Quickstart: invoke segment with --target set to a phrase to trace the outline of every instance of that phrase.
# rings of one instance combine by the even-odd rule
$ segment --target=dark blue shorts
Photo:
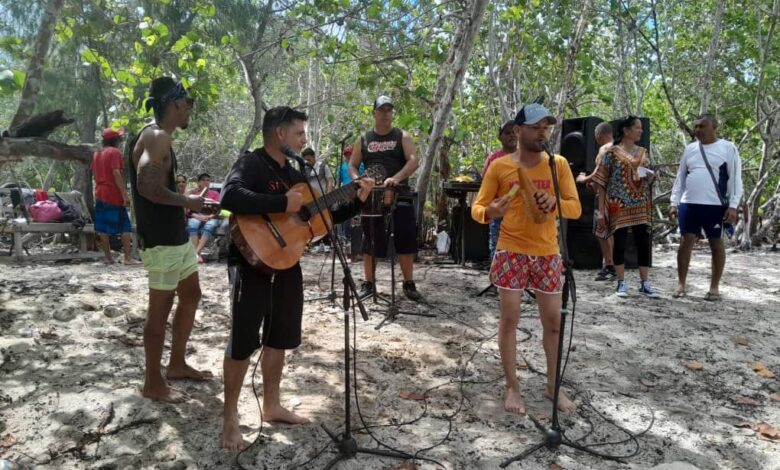
[[[701,237],[702,231],[707,239],[717,239],[721,238],[724,226],[723,218],[725,214],[726,208],[721,205],[714,205],[692,204],[681,203],[678,207],[678,213],[679,225],[681,234],[694,234]]]
[[[124,206],[119,206],[96,200],[95,203],[95,219],[94,228],[96,232],[110,235],[114,235],[132,232],[132,226],[128,215],[127,210]]]

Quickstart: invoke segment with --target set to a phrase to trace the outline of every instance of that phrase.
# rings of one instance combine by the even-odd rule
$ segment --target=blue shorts
[[[715,205],[693,204],[681,203],[678,207],[678,213],[679,225],[681,234],[693,234],[699,236],[703,233],[707,239],[717,239],[721,238],[724,226],[723,218],[727,209],[721,205]]]
[[[205,222],[201,222],[200,220],[193,218],[189,218],[187,225],[187,231],[191,237],[197,237],[199,234],[208,238],[212,237],[214,232],[221,224],[221,219],[215,218],[209,220]]]
[[[113,205],[99,200],[95,200],[95,219],[94,228],[96,232],[111,235],[115,235],[125,233],[132,233],[132,228],[131,223],[128,215],[127,210],[124,206]]]

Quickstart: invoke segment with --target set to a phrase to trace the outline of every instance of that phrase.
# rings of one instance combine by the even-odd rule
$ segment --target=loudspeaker
[[[595,127],[604,120],[598,117],[589,116],[563,120],[561,132],[560,152],[569,162],[573,174],[576,175],[581,172],[585,172],[589,174],[595,167],[595,158],[598,152],[598,147],[595,138]]]
[[[642,124],[643,132],[640,141],[636,144],[644,148],[649,150],[650,140],[650,127],[651,123],[649,118],[645,117],[639,117]],[[618,124],[624,119],[617,119],[609,122],[613,129],[613,134],[616,134]]]
[[[580,230],[591,230],[593,227],[594,213],[597,203],[597,194],[583,185],[577,185],[578,196],[579,198],[582,210],[580,217],[577,219],[568,220],[567,222],[569,227],[576,228]]]
[[[572,260],[574,269],[600,269],[602,266],[602,256],[599,244],[591,229],[571,224],[573,221],[567,221],[567,242],[570,260]]]
[[[450,233],[452,242],[450,248],[450,252],[456,263],[461,263],[461,237],[463,237],[465,244],[465,261],[483,262],[489,260],[489,249],[488,245],[489,233],[489,228],[488,224],[480,224],[472,219],[470,206],[465,206],[465,214],[463,206],[457,205],[451,209],[449,226],[453,229]],[[465,221],[465,227],[461,231],[461,220]]]

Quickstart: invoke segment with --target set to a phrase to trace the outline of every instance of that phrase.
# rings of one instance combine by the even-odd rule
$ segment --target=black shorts
[[[399,201],[393,214],[394,232],[394,245],[396,254],[415,254],[417,250],[417,242],[416,238],[417,232],[414,208],[411,201]],[[382,258],[387,256],[387,235],[385,223],[385,217],[362,217],[361,222],[363,233],[361,253],[372,255],[371,236],[371,226],[374,226],[374,238],[375,244],[373,253],[378,257]]]
[[[301,333],[303,302],[302,271],[299,264],[273,275],[266,274],[241,262],[228,268],[231,292],[232,327],[226,351],[226,356],[236,360],[246,360],[261,344],[277,349],[294,349],[301,344]],[[262,342],[259,329],[263,327]]]

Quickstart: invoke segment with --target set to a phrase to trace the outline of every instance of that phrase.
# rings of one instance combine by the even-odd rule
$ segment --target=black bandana
[[[167,104],[185,97],[190,105],[194,100],[189,95],[187,91],[180,82],[176,82],[176,86],[173,87],[162,96],[158,98],[150,96],[145,102],[145,108],[147,111],[153,108],[159,110],[163,109]]]

